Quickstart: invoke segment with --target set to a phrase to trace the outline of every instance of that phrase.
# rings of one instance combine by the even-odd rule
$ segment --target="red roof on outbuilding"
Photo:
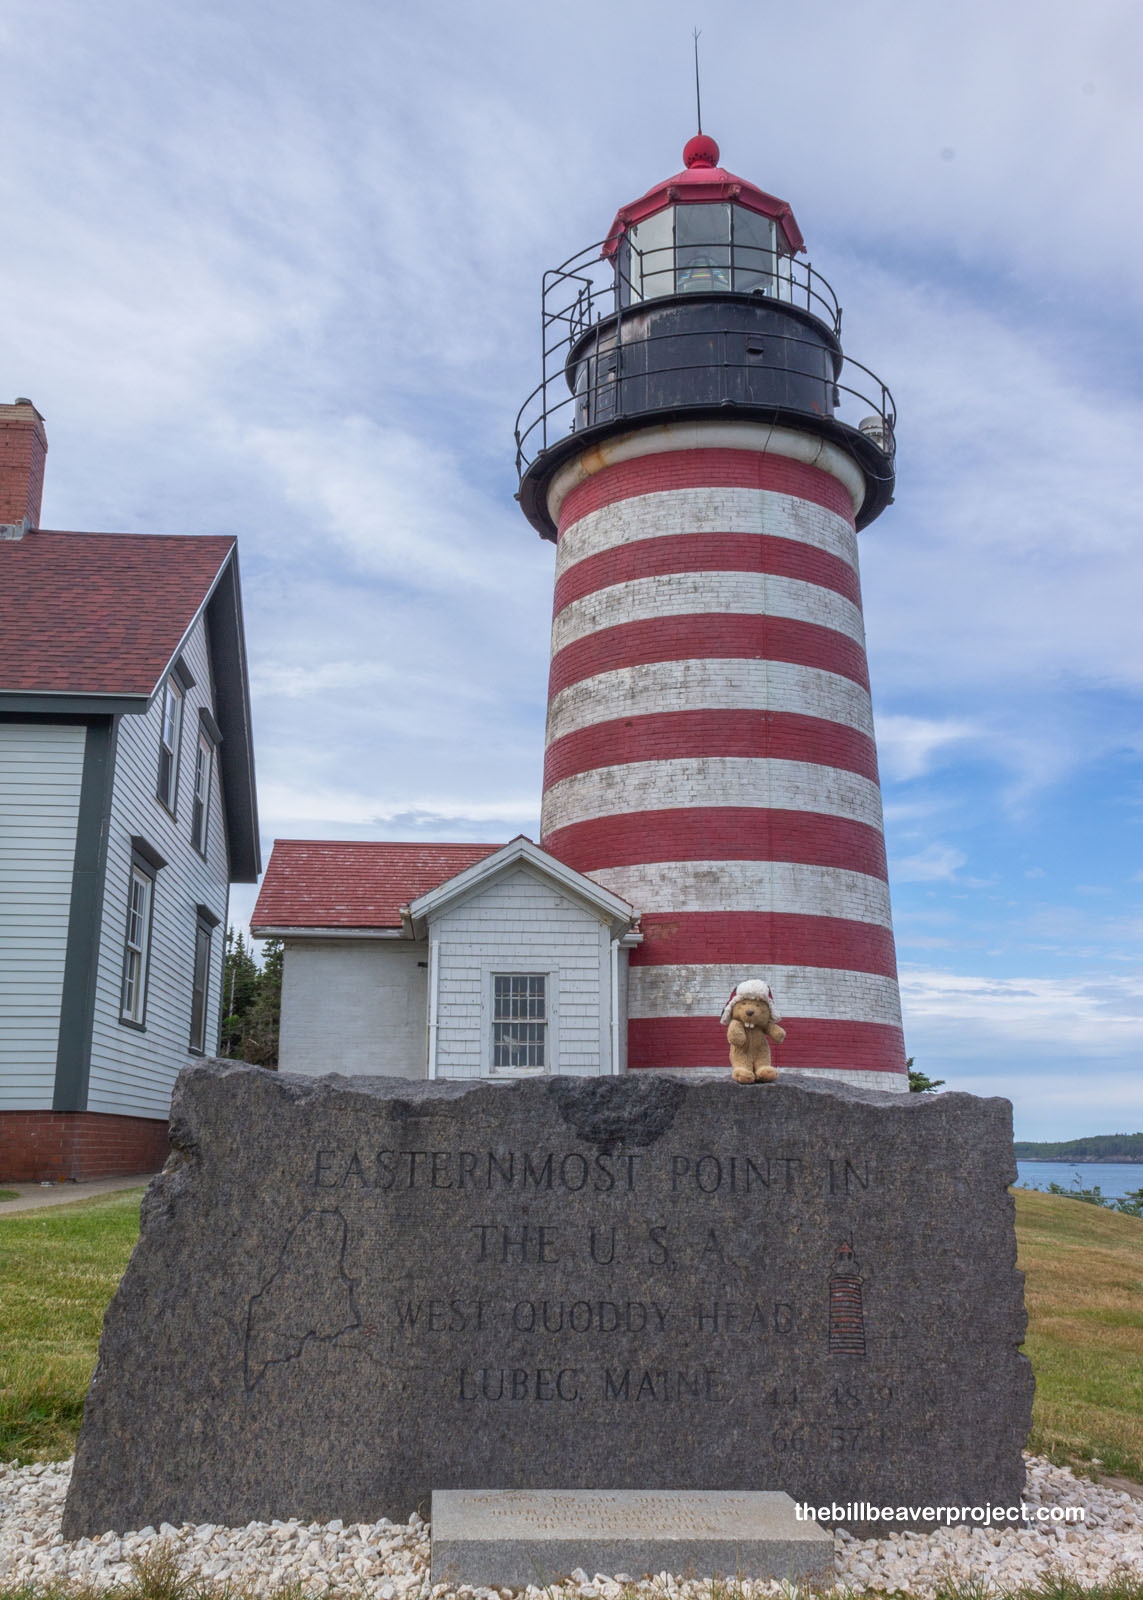
[[[234,548],[234,537],[138,535],[32,530],[21,539],[0,541],[0,691],[12,692],[150,696]]]
[[[251,920],[251,928],[400,928],[400,908],[502,848],[504,843],[427,843],[276,840]]]

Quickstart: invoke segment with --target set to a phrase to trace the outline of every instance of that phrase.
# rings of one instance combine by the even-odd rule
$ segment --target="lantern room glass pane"
[[[730,206],[726,204],[684,205],[676,208],[675,233],[678,292],[694,292],[727,291],[731,288],[730,225]]]
[[[773,220],[740,206],[732,206],[733,240],[734,287],[737,292],[753,292],[772,293],[774,289],[776,262],[775,224]]]
[[[624,304],[674,294],[674,208],[666,208],[628,229],[624,240],[627,250],[620,253],[620,302]],[[622,281],[625,273],[628,282]]]

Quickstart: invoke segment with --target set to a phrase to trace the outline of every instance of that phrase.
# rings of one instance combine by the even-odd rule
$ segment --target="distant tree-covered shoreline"
[[[1016,1141],[1014,1147],[1016,1158],[1052,1162],[1109,1162],[1143,1163],[1143,1132],[1086,1137],[1058,1143],[1042,1142]]]

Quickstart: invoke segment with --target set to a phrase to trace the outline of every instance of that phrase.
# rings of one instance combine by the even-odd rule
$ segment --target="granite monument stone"
[[[493,1083],[297,1077],[215,1060],[184,1071],[174,1094],[171,1159],[144,1199],[142,1236],[107,1315],[65,1513],[65,1537],[185,1521],[237,1525],[256,1519],[404,1520],[436,1490],[509,1488],[783,1490],[798,1501],[968,1505],[1019,1501],[1032,1392],[1031,1368],[1018,1349],[1026,1324],[1008,1184],[1016,1178],[1008,1102],[953,1093],[908,1096],[788,1079],[761,1088],[651,1074]]]

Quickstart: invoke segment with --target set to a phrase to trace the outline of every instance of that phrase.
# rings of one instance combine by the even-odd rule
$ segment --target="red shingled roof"
[[[136,535],[33,530],[20,540],[0,542],[0,691],[150,696],[235,545],[233,537]]]
[[[251,920],[251,928],[400,928],[399,909],[503,847],[503,843],[424,843],[276,840]]]

